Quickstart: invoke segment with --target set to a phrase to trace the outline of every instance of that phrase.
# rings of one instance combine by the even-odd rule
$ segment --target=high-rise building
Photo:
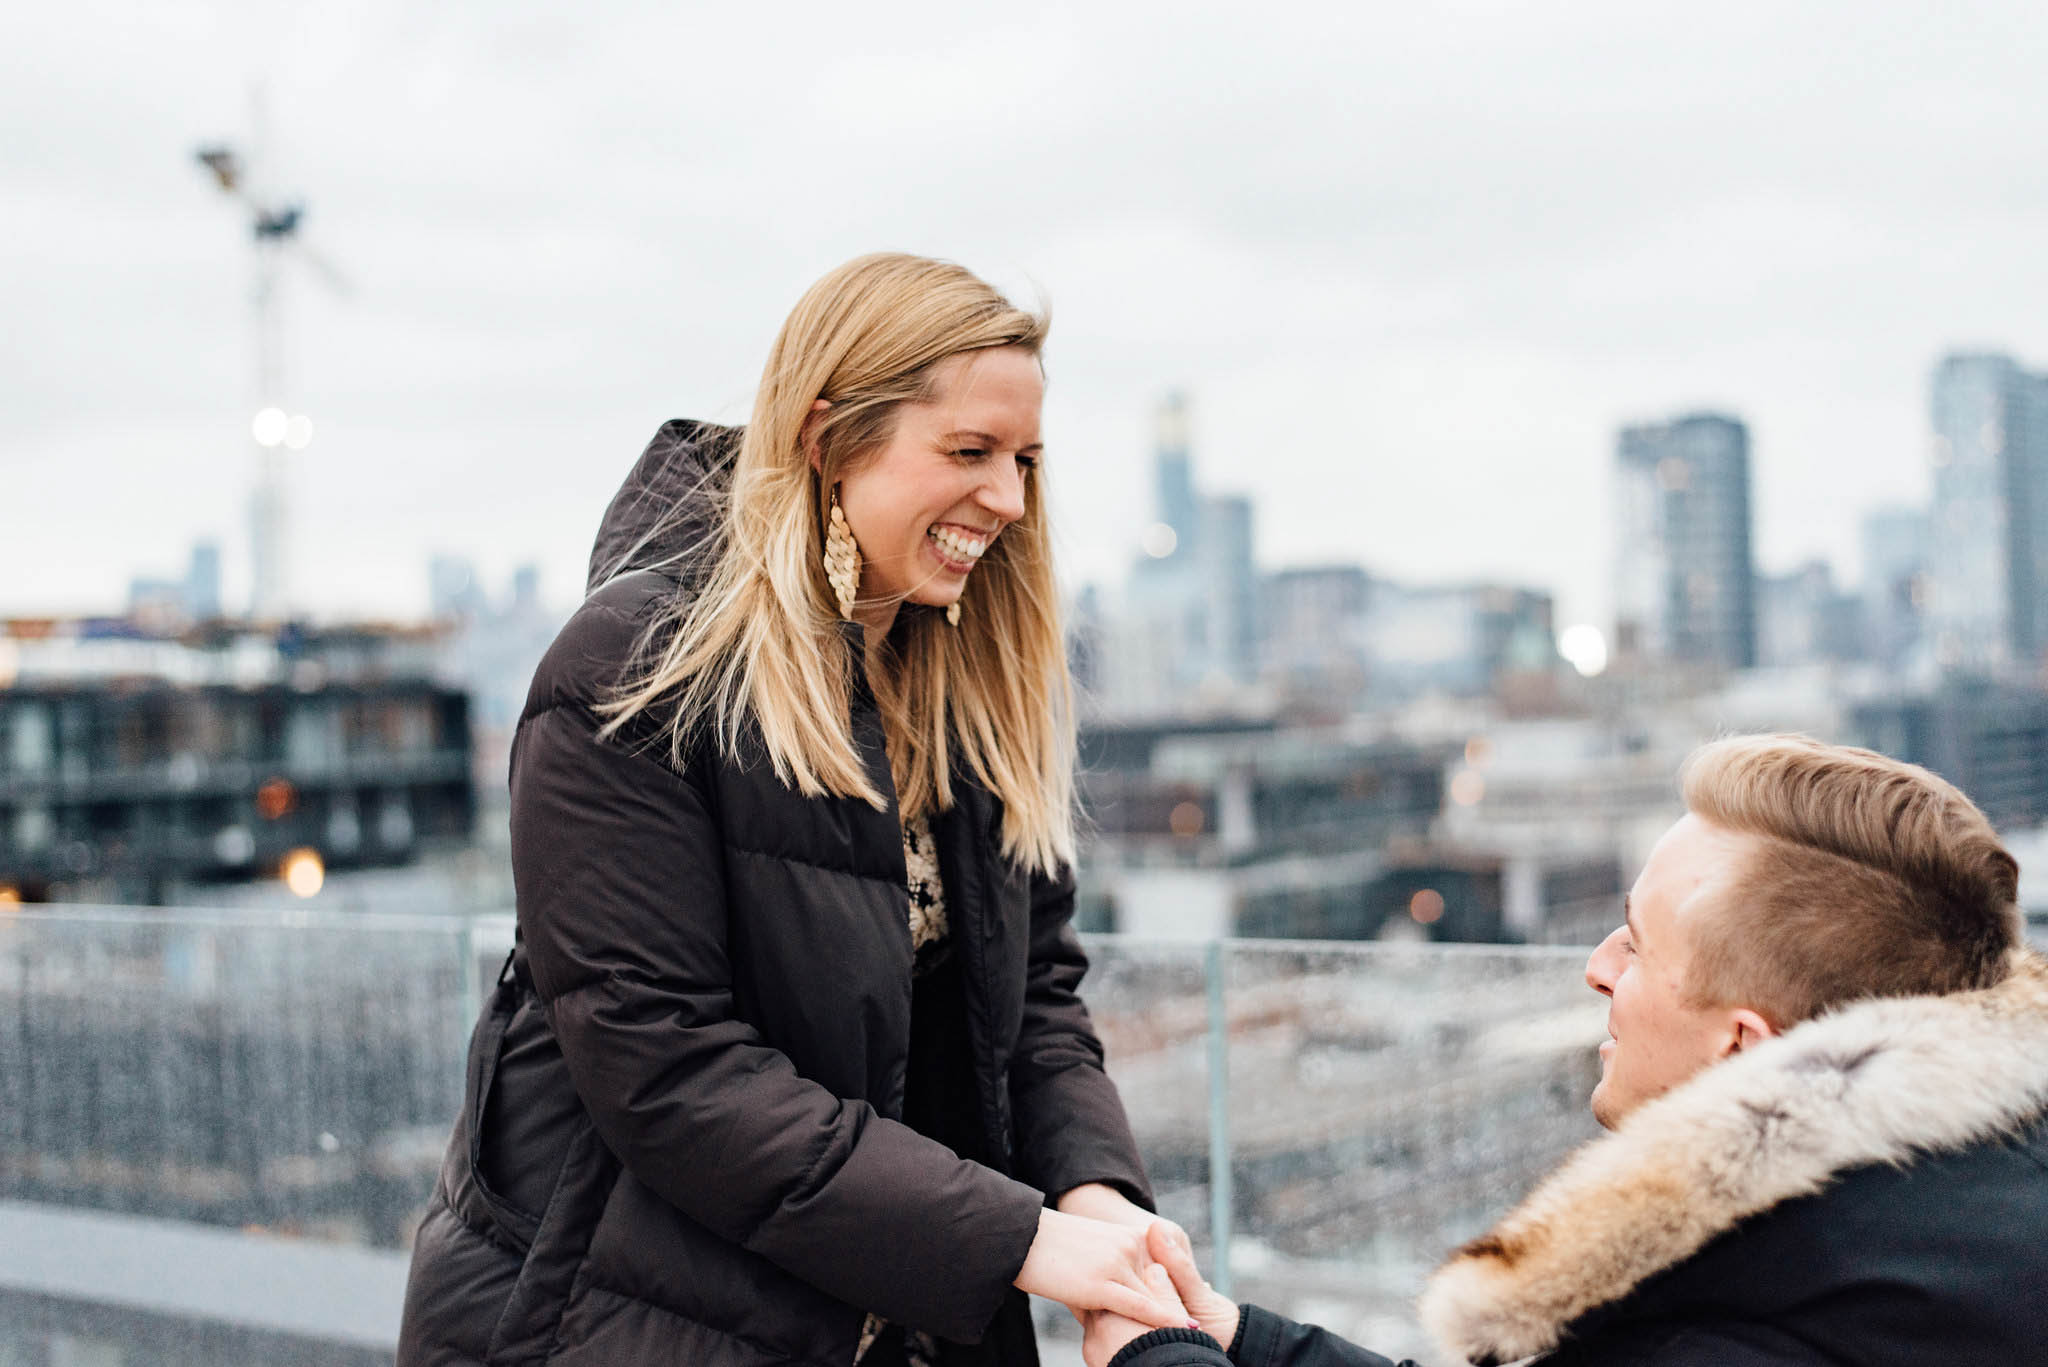
[[[1905,669],[1917,656],[1923,638],[1927,604],[1931,522],[1924,508],[1890,507],[1871,511],[1863,521],[1861,539],[1863,570],[1862,596],[1868,658],[1889,670]]]
[[[209,621],[221,616],[221,557],[218,542],[202,541],[192,546],[185,582],[185,607],[189,615],[196,621]]]
[[[1215,703],[1254,679],[1257,663],[1258,583],[1255,556],[1253,503],[1242,496],[1201,496],[1193,477],[1186,398],[1176,392],[1163,399],[1157,417],[1154,463],[1158,523],[1145,536],[1145,554],[1134,567],[1120,613],[1103,627],[1100,699],[1111,712],[1127,715],[1157,715]]]
[[[1256,674],[1258,587],[1255,559],[1253,502],[1243,496],[1217,496],[1199,500],[1198,512],[1201,530],[1196,554],[1205,608],[1203,616],[1208,628],[1199,652],[1206,657],[1206,674],[1240,684],[1250,682]]]
[[[1865,657],[1865,600],[1837,589],[1831,566],[1823,560],[1812,560],[1787,573],[1759,577],[1757,592],[1759,663],[1770,668],[1852,662]]]
[[[2048,649],[2048,505],[2048,375],[2029,373],[2004,354],[1950,354],[1935,370],[1931,393],[1934,481],[1928,580],[1928,621],[1938,662],[1946,669],[1973,674],[2032,673]]]
[[[438,554],[431,557],[428,568],[430,616],[437,621],[473,617],[485,607],[486,601],[474,563],[464,557]]]
[[[1369,678],[1365,623],[1374,585],[1366,571],[1357,565],[1328,565],[1280,570],[1264,577],[1261,584],[1259,650],[1262,672],[1291,702],[1317,704],[1335,713],[1347,712],[1363,693]]]
[[[1621,653],[1746,669],[1757,662],[1748,431],[1741,421],[1720,415],[1700,414],[1622,429],[1619,440],[1617,473],[1616,646]]]
[[[202,541],[193,545],[183,578],[174,579],[140,575],[130,580],[128,611],[130,617],[158,629],[174,629],[221,617],[220,553],[217,543]]]
[[[1201,533],[1200,517],[1191,461],[1187,402],[1184,394],[1174,390],[1163,399],[1155,417],[1155,476],[1160,520],[1174,531],[1175,538],[1181,547],[1191,552]]]
[[[1556,666],[1553,600],[1540,590],[1493,583],[1411,586],[1378,582],[1364,622],[1372,695],[1383,701],[1395,701],[1432,693],[1477,697],[1493,690],[1505,674],[1546,673]]]

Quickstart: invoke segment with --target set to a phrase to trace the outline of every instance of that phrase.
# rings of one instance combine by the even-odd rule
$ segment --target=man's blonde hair
[[[865,767],[850,728],[851,661],[822,557],[831,488],[889,441],[903,405],[931,399],[935,372],[949,357],[1003,346],[1039,357],[1048,325],[957,264],[887,252],[858,258],[825,275],[800,298],[773,345],[733,467],[722,504],[710,541],[687,552],[709,573],[676,603],[654,634],[656,647],[608,709],[607,735],[658,705],[678,759],[692,737],[708,736],[736,757],[751,727],[779,779],[806,796],[851,795],[886,810],[883,789]],[[891,636],[894,667],[869,680],[882,714],[899,812],[907,819],[952,806],[954,776],[971,772],[1002,804],[1002,851],[1025,865],[1049,872],[1074,858],[1074,714],[1041,470],[1025,480],[1025,513],[988,546],[965,590],[958,629],[931,608],[900,613]],[[818,445],[820,468],[810,465],[807,443]]]
[[[1692,753],[1680,774],[1687,809],[1710,824],[1753,837],[1755,850],[1710,912],[1693,923],[1688,991],[1705,1004],[1750,1006],[1782,1029],[1857,998],[1955,992],[1996,983],[2021,932],[2016,863],[1980,810],[1955,786],[1924,769],[1863,749],[1830,745],[1799,735],[1759,735],[1719,739]]]

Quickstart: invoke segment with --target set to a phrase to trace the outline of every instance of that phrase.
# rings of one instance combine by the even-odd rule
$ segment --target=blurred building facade
[[[221,553],[217,542],[201,541],[192,546],[185,572],[177,578],[138,576],[130,580],[128,617],[161,629],[177,629],[212,621],[222,617]]]
[[[1865,598],[1838,588],[1832,569],[1826,561],[1812,560],[1785,574],[1759,576],[1756,593],[1758,664],[1769,669],[1824,663],[1847,664],[1864,658],[1869,648]]]
[[[1861,523],[1860,545],[1864,575],[1862,591],[1867,659],[1891,674],[1921,670],[1924,666],[1931,546],[1931,519],[1925,508],[1892,506],[1871,511]]]
[[[1744,670],[1758,663],[1752,523],[1749,432],[1740,420],[1722,415],[1698,414],[1624,428],[1618,439],[1616,474],[1615,646],[1618,653]]]
[[[1929,537],[1928,616],[1938,662],[1946,669],[1997,677],[2038,673],[2048,652],[2048,375],[2028,372],[2009,356],[1993,353],[1956,353],[1943,358],[1933,374],[1930,407],[1934,484]]]
[[[396,629],[217,626],[197,633],[166,637],[125,618],[5,623],[8,671],[0,692],[0,888],[13,898],[159,903],[176,897],[181,886],[273,878],[299,869],[295,889],[319,886],[327,869],[404,866],[426,848],[465,844],[474,824],[468,696],[435,676],[432,633]]]
[[[1166,396],[1155,414],[1154,480],[1157,520],[1148,527],[1120,602],[1102,606],[1092,626],[1098,648],[1093,660],[1097,699],[1112,713],[1162,716],[1203,698],[1227,710],[1240,703],[1239,692],[1257,679],[1259,600],[1253,503],[1245,497],[1203,494],[1196,481],[1191,450],[1191,428],[1186,397],[1177,393]]]

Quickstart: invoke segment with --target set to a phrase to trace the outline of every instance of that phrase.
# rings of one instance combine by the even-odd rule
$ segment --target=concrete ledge
[[[409,1259],[404,1253],[317,1243],[169,1220],[13,1201],[0,1201],[0,1290],[55,1301],[136,1311],[169,1319],[216,1322],[259,1332],[389,1352],[395,1349]]]

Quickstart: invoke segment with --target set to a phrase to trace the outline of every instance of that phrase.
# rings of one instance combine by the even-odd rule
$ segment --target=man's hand
[[[1152,1330],[1151,1326],[1108,1311],[1098,1311],[1079,1316],[1085,1329],[1082,1351],[1085,1367],[1104,1367],[1130,1342]],[[1155,1262],[1146,1272],[1146,1280],[1160,1297],[1172,1296],[1169,1273]]]
[[[1227,1349],[1236,1337],[1240,1315],[1239,1307],[1213,1289],[1202,1276],[1193,1256],[1191,1243],[1185,1233],[1169,1222],[1159,1221],[1148,1231],[1147,1250],[1154,1263],[1148,1274],[1164,1267],[1181,1302],[1203,1330]]]

